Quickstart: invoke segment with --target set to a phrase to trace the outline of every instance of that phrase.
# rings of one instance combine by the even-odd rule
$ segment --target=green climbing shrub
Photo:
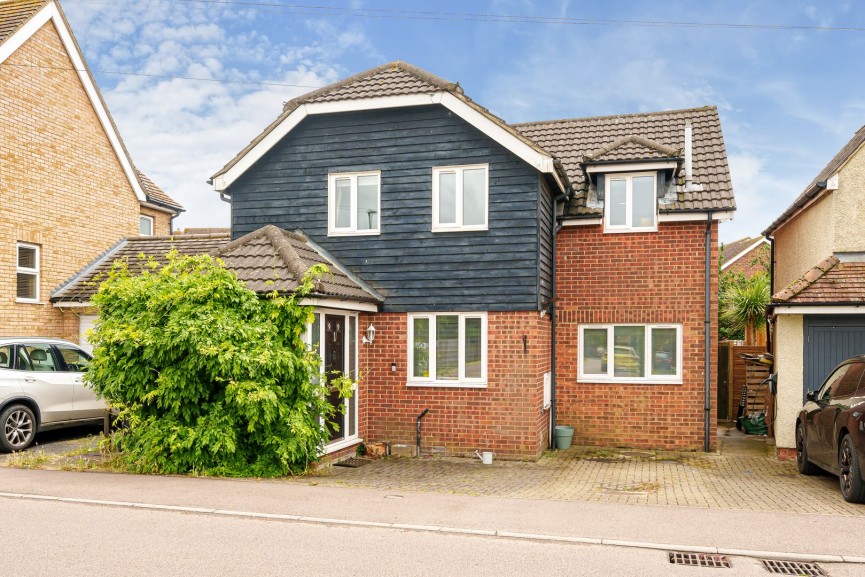
[[[165,266],[142,258],[137,264],[116,263],[92,300],[100,311],[92,336],[95,357],[87,376],[88,383],[119,412],[124,426],[112,437],[127,467],[135,472],[182,474],[191,473],[233,476],[277,476],[302,473],[319,456],[327,434],[321,420],[332,420],[335,409],[327,400],[324,380],[319,376],[320,358],[303,342],[303,334],[312,317],[312,308],[299,305],[317,277],[326,272],[325,267],[313,267],[294,296],[257,296],[218,261],[206,255],[181,256],[174,251]],[[353,382],[344,377],[331,379],[326,387],[337,387],[342,396],[348,396]]]

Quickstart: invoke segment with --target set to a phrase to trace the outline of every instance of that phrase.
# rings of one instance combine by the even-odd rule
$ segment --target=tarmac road
[[[407,493],[284,482],[166,477],[0,469],[0,517],[5,537],[0,563],[0,575],[88,575],[111,571],[119,575],[402,575],[690,575],[721,571],[728,575],[770,575],[759,565],[759,556],[732,555],[733,570],[670,566],[666,551],[682,546],[713,547],[822,555],[861,556],[865,517],[713,510],[670,507],[540,501],[454,495]],[[659,547],[653,550],[624,543],[614,546],[502,536],[508,532],[587,539],[628,540]],[[820,563],[829,576],[865,576],[865,564]],[[414,524],[415,529],[372,524]],[[171,510],[177,506],[203,508],[199,511]],[[274,515],[318,517],[306,521]],[[472,535],[476,529],[498,535]],[[364,523],[368,526],[342,524],[338,522]],[[116,503],[87,503],[86,499]],[[465,531],[456,534],[440,527]],[[146,504],[170,508],[144,508]]]

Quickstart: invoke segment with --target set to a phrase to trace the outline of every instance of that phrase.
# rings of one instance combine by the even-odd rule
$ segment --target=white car
[[[62,340],[42,338],[0,338],[0,426],[2,430],[0,437],[0,451],[7,452],[24,450],[32,444],[37,433],[46,430],[102,421],[107,405],[85,384],[82,378],[90,363],[92,357],[76,345]]]

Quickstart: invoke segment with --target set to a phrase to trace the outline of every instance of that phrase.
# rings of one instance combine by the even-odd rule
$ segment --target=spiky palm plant
[[[726,287],[721,300],[723,304],[720,317],[723,322],[736,331],[744,329],[746,336],[746,340],[751,340],[757,331],[764,326],[766,309],[771,296],[769,275],[764,274],[758,274],[739,283],[732,283]]]

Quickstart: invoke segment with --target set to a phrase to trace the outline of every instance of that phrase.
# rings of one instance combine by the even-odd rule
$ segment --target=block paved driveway
[[[583,448],[573,448],[567,451],[547,452],[537,463],[496,460],[492,465],[484,465],[477,459],[430,457],[377,460],[357,468],[334,466],[317,476],[297,479],[301,482],[377,488],[400,491],[449,493],[516,498],[733,509],[865,516],[865,506],[846,503],[840,495],[837,477],[828,474],[809,477],[799,476],[794,462],[780,462],[769,456],[749,454],[705,454]]]

